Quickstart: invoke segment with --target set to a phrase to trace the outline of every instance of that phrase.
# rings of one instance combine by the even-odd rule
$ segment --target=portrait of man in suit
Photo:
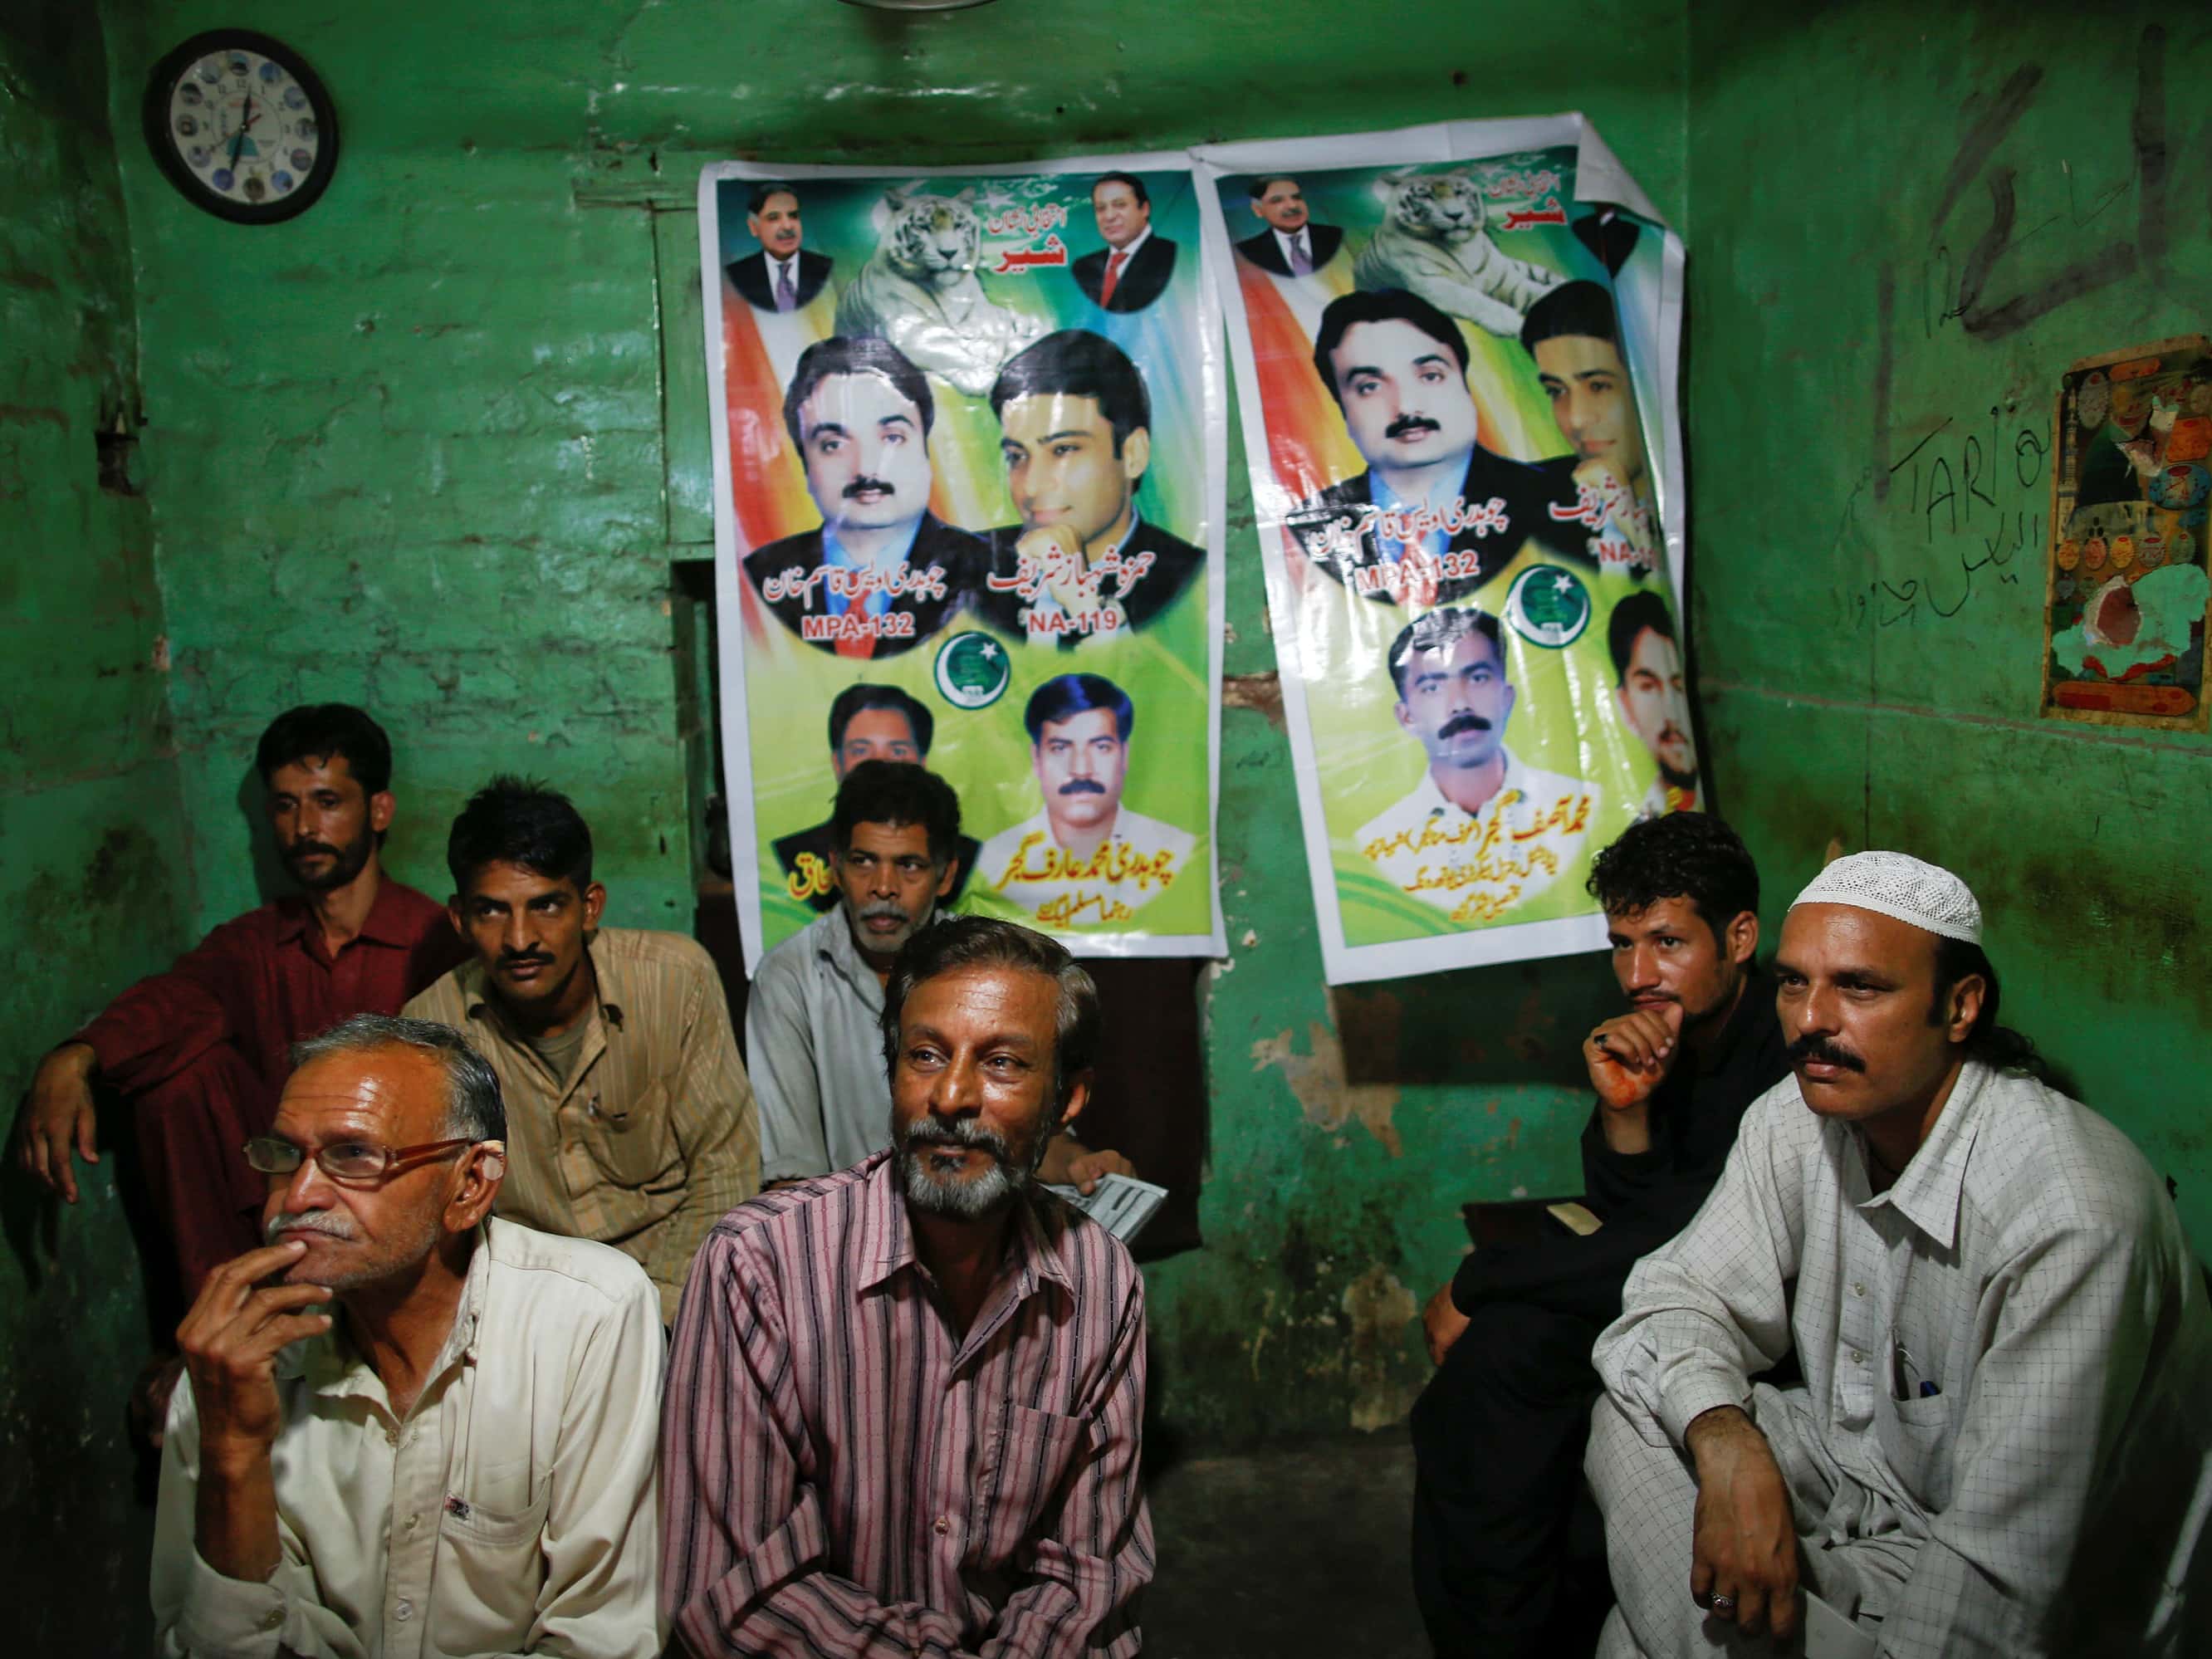
[[[799,361],[784,399],[785,426],[804,463],[808,489],[823,520],[821,527],[766,544],[746,556],[744,566],[765,604],[787,629],[819,650],[859,659],[897,655],[933,635],[971,604],[985,554],[980,539],[942,523],[927,510],[933,478],[927,444],[934,416],[934,400],[925,376],[890,343],[872,337],[834,337],[809,347]]]
[[[1340,406],[1347,434],[1369,466],[1304,501],[1285,519],[1286,528],[1320,568],[1375,601],[1419,607],[1462,599],[1493,579],[1532,538],[1553,553],[1590,563],[1589,527],[1575,517],[1578,495],[1571,480],[1495,453],[1478,442],[1479,415],[1466,377],[1470,352],[1456,323],[1429,302],[1403,290],[1385,289],[1344,294],[1324,309],[1313,353],[1315,368]]]
[[[989,567],[977,604],[989,622],[1035,643],[1054,640],[1063,648],[1147,624],[1182,593],[1205,562],[1205,550],[1175,536],[1138,510],[1137,495],[1152,456],[1151,404],[1142,376],[1133,361],[1114,343],[1087,330],[1064,330],[1040,340],[1011,359],[991,389],[990,402],[1001,426],[1009,489],[1022,523],[988,532]]]
[[[1176,243],[1152,233],[1150,198],[1142,179],[1127,173],[1110,173],[1101,176],[1092,186],[1091,199],[1098,230],[1107,246],[1077,259],[1070,270],[1086,297],[1109,312],[1128,313],[1144,310],[1158,298],[1172,277],[1178,248]]]
[[[871,759],[904,764],[926,764],[934,733],[934,717],[926,705],[897,686],[862,682],[848,686],[831,701],[827,718],[832,781],[830,799],[852,768]],[[834,843],[831,820],[826,817],[819,823],[776,839],[772,846],[792,895],[821,913],[836,908],[839,895],[830,868]],[[976,861],[980,843],[963,833],[957,840],[957,865],[952,886],[941,902],[948,908],[957,903]]]
[[[1298,181],[1294,178],[1279,175],[1255,179],[1249,187],[1251,210],[1264,226],[1259,233],[1236,244],[1239,254],[1278,276],[1304,276],[1320,269],[1335,256],[1343,241],[1341,228],[1312,222]]]
[[[816,298],[832,273],[833,258],[802,248],[801,212],[796,192],[787,185],[762,182],[752,189],[748,202],[746,228],[760,244],[761,251],[730,264],[726,269],[737,292],[757,310],[786,313],[799,310]]]

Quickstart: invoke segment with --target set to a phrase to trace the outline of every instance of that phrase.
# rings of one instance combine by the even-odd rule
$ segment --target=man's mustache
[[[865,493],[896,494],[896,487],[887,481],[864,476],[854,479],[845,486],[842,493],[844,499],[855,499]]]
[[[1440,738],[1448,738],[1467,732],[1486,732],[1492,729],[1492,723],[1484,717],[1469,713],[1453,716],[1441,727],[1438,733]]]
[[[503,969],[530,965],[552,966],[554,959],[549,953],[535,952],[517,954],[502,952],[497,965]]]
[[[864,907],[860,913],[862,920],[888,919],[903,921],[908,920],[908,914],[904,908],[894,902],[885,901]]]
[[[1808,1033],[1789,1043],[1786,1057],[1793,1066],[1808,1061],[1834,1066],[1860,1073],[1866,1071],[1863,1059],[1819,1035]]]
[[[1416,415],[1404,415],[1389,423],[1385,432],[1386,440],[1395,440],[1422,432],[1433,433],[1441,432],[1441,424],[1434,419]]]
[[[900,1140],[902,1149],[908,1151],[925,1146],[951,1146],[985,1151],[1002,1164],[1010,1161],[1011,1148],[1005,1137],[973,1118],[960,1118],[949,1121],[923,1116],[908,1126]]]
[[[1064,796],[1084,793],[1090,793],[1102,795],[1107,793],[1103,785],[1094,780],[1085,778],[1073,778],[1060,787],[1058,793]]]
[[[353,1226],[348,1218],[330,1211],[311,1211],[296,1213],[281,1213],[270,1220],[264,1226],[264,1241],[274,1244],[288,1233],[303,1231],[313,1232],[340,1239],[350,1239],[355,1237]]]
[[[319,854],[336,858],[341,856],[337,848],[318,842],[303,841],[295,842],[283,854],[287,860],[296,860],[308,856]]]

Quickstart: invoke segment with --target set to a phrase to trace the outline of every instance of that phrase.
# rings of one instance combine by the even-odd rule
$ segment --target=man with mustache
[[[985,556],[978,538],[942,523],[927,510],[933,480],[927,447],[935,404],[927,378],[889,342],[872,337],[837,337],[812,344],[800,356],[784,399],[785,428],[804,465],[807,488],[823,521],[821,527],[766,544],[745,556],[744,567],[763,602],[787,629],[819,650],[861,659],[896,655],[927,640],[972,604]]]
[[[802,247],[801,213],[798,196],[789,185],[765,181],[751,189],[747,205],[746,228],[760,245],[760,252],[729,264],[725,269],[738,293],[756,309],[782,313],[794,312],[811,303],[830,278],[834,264],[833,258]]]
[[[173,1245],[183,1294],[189,1301],[210,1271],[254,1245],[263,1187],[239,1162],[236,1148],[267,1128],[289,1070],[291,1044],[355,1012],[391,1013],[461,957],[435,902],[386,875],[380,847],[397,815],[390,740],[363,710],[337,703],[297,707],[277,717],[262,735],[255,756],[276,852],[300,893],[277,899],[219,927],[167,970],[140,981],[41,1063],[18,1120],[19,1163],[72,1205],[79,1196],[70,1153],[97,1163],[95,1088],[120,1095],[134,1109],[140,1156],[155,1208]],[[167,1382],[153,1379],[142,1406],[158,1426]]]
[[[1608,645],[1617,676],[1617,699],[1624,720],[1650,750],[1658,775],[1639,808],[1643,817],[1700,809],[1699,778],[1682,665],[1674,619],[1662,596],[1647,589],[1626,596],[1615,605],[1608,627]]]
[[[836,795],[830,830],[838,908],[767,952],[757,969],[746,1008],[747,1050],[760,1110],[763,1180],[770,1183],[816,1176],[860,1162],[884,1147],[887,1128],[880,1024],[884,987],[900,949],[938,919],[938,907],[957,893],[962,845],[959,799],[948,783],[918,764],[872,759],[847,772]],[[1064,1126],[1047,1144],[1042,1178],[1091,1191],[1104,1173],[1134,1173],[1118,1152],[1083,1149]]]
[[[1442,1659],[1588,1652],[1605,1603],[1572,1579],[1566,1555],[1591,1407],[1601,1389],[1589,1357],[1595,1337],[1620,1312],[1621,1287],[1637,1259],[1673,1235],[1694,1214],[1719,1174],[1745,1109],[1788,1072],[1771,978],[1757,970],[1759,879],[1749,854],[1726,824],[1700,813],[1634,823],[1595,859],[1587,887],[1606,913],[1613,970],[1631,1010],[1596,1026],[1581,1050],[1596,1100],[1582,1139],[1584,1204],[1603,1224],[1586,1235],[1552,1223],[1528,1243],[1478,1248],[1430,1301],[1424,1322],[1437,1372],[1411,1414],[1417,1474],[1413,1522],[1414,1586],[1431,1639]]]
[[[406,1005],[405,1014],[463,1031],[499,1074],[511,1127],[501,1214],[548,1232],[613,1244],[643,1265],[671,1321],[696,1249],[718,1217],[758,1189],[759,1138],[750,1085],[738,1054],[720,976],[702,946],[678,933],[600,927],[607,890],[593,878],[591,830],[566,797],[541,784],[501,775],[473,796],[453,825],[448,844],[451,925],[474,956]]]
[[[1420,742],[1429,763],[1413,790],[1356,831],[1354,844],[1384,879],[1468,925],[1492,925],[1547,888],[1577,860],[1601,795],[1595,785],[1528,766],[1512,753],[1504,740],[1515,702],[1498,618],[1470,607],[1430,611],[1400,630],[1385,659],[1398,695],[1395,713],[1401,727]]]
[[[178,1333],[190,1376],[172,1405],[163,1452],[150,1583],[161,1654],[171,1659],[323,1655],[540,1653],[594,1659],[652,1659],[662,1648],[654,1600],[658,1517],[653,1503],[662,1348],[653,1291],[636,1266],[615,1250],[544,1235],[490,1213],[503,1182],[505,1114],[495,1075],[456,1033],[439,1025],[365,1014],[301,1043],[273,1123],[233,1154],[263,1183],[265,1243],[211,1272]]]
[[[1347,433],[1368,469],[1320,491],[1290,514],[1285,529],[1322,570],[1373,601],[1423,606],[1462,600],[1496,577],[1532,540],[1545,551],[1588,562],[1589,526],[1578,522],[1574,485],[1486,449],[1478,441],[1480,416],[1466,379],[1470,351],[1457,323],[1425,301],[1397,289],[1343,295],[1324,308],[1313,352],[1315,370],[1340,407]]]
[[[1616,1606],[1599,1650],[1605,1655],[1705,1653],[1807,1625],[1899,1659],[1967,1654],[2197,1653],[2212,1636],[2206,1552],[2192,1552],[2212,1500],[2212,1332],[2201,1274],[2161,1182],[2122,1133],[2057,1089],[2030,1042],[1998,1024],[1999,990],[1975,896],[1950,872],[1893,851],[1839,858],[1807,885],[1785,917],[1774,969],[1793,1073],[1747,1111],[1716,1190],[1685,1231],[1638,1265],[1595,1356],[1604,1383],[1585,1466],[1605,1513]],[[1751,1379],[1793,1353],[1804,1379],[1784,1388]]]
[[[764,1194],[726,1217],[702,1247],[674,1334],[662,1435],[662,1608],[686,1651],[704,1659],[771,1653],[793,1659],[905,1659],[916,1653],[1133,1656],[1141,1645],[1134,1601],[1152,1572],[1152,1534],[1139,1476],[1145,1383],[1145,1290],[1126,1249],[1103,1228],[1038,1191],[1033,1173],[1050,1133],[1085,1109],[1101,1036],[1096,988],[1060,945],[1014,925],[963,915],[919,932],[902,948],[884,990],[880,1051],[889,1067],[890,1149],[836,1174]]]
[[[925,765],[934,735],[934,716],[921,702],[897,686],[860,682],[842,690],[830,703],[827,727],[833,780],[839,784],[854,767],[872,759]],[[786,875],[787,892],[821,913],[837,908],[840,894],[832,871],[835,846],[830,821],[825,820],[774,840],[773,851]],[[959,839],[950,901],[957,902],[973,869],[979,843],[963,834]]]
[[[1039,812],[990,838],[981,849],[981,883],[1030,912],[1048,928],[1123,920],[1172,885],[1187,863],[1196,838],[1187,831],[1128,809],[1123,804],[1136,712],[1132,699],[1113,682],[1092,674],[1069,674],[1048,681],[1031,695],[1024,720],[1032,744],[1032,764],[1043,804]]]

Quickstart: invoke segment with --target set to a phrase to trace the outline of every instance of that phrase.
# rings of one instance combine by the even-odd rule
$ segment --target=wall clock
[[[267,223],[293,217],[313,204],[331,181],[337,156],[338,132],[335,106],[319,78],[299,54],[268,36],[234,28],[196,34],[167,53],[155,67],[147,89],[143,109],[146,139],[163,173],[187,199],[219,217],[240,223]]]

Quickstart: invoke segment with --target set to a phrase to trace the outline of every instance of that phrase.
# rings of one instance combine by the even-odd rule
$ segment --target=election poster
[[[1200,148],[1200,207],[1226,317],[1328,980],[1341,983],[1582,951],[1603,944],[1604,922],[1585,886],[1592,856],[1637,817],[1698,807],[1704,797],[1683,678],[1680,611],[1681,481],[1675,395],[1682,247],[1587,124],[1568,116]]]
[[[1027,923],[1089,957],[1173,957],[1223,952],[1214,864],[1226,395],[1220,329],[1188,157],[1178,152],[915,173],[729,162],[704,168],[698,197],[716,493],[717,590],[731,842],[747,965],[836,903],[829,858],[831,799],[848,768],[869,758],[925,763],[957,790],[963,823],[953,907]]]

